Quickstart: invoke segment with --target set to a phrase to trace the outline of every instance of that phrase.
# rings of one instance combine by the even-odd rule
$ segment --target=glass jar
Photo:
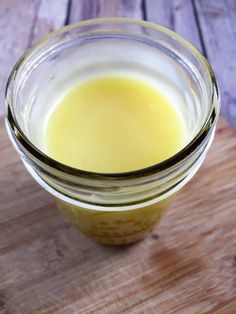
[[[129,243],[140,239],[153,229],[167,209],[175,193],[191,179],[202,163],[213,139],[219,110],[219,95],[215,77],[209,63],[194,46],[177,34],[163,27],[148,22],[114,18],[89,20],[65,27],[49,35],[25,53],[12,70],[8,82],[6,92],[6,125],[11,140],[27,169],[36,181],[55,197],[60,209],[84,234],[101,243],[114,244]],[[144,78],[163,92],[181,112],[185,121],[188,142],[184,148],[169,159],[144,169],[122,173],[96,173],[73,168],[60,163],[45,154],[42,141],[45,124],[56,100],[69,90],[72,82],[76,83],[101,74],[119,74]]]

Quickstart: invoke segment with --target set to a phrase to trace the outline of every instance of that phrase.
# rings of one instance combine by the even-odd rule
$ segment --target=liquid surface
[[[57,105],[48,120],[44,136],[44,150],[46,154],[64,164],[84,170],[97,172],[112,173],[131,171],[153,165],[170,157],[183,148],[186,143],[185,125],[181,116],[172,103],[152,86],[143,81],[127,77],[110,76],[91,79],[71,90]]]

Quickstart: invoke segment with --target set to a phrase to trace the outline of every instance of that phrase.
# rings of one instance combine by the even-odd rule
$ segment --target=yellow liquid
[[[108,76],[91,79],[77,86],[68,93],[57,105],[49,118],[44,137],[45,151],[49,156],[64,164],[77,168],[90,171],[108,173],[126,172],[143,168],[153,165],[170,157],[182,149],[186,142],[186,136],[185,127],[181,116],[173,104],[160,92],[144,81],[127,77]]]

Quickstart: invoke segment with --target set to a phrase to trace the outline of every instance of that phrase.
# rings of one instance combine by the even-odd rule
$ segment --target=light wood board
[[[236,139],[236,135],[221,120],[214,143],[202,167],[195,177],[182,191],[161,223],[152,234],[137,244],[120,248],[101,246],[87,239],[71,226],[67,222],[57,209],[51,196],[37,185],[27,173],[8,139],[1,119],[0,199],[0,314],[79,313],[155,313],[176,314],[219,313],[230,314],[236,313]]]
[[[51,197],[37,185],[27,173],[8,140],[2,120],[0,122],[0,314],[81,314],[121,314],[125,313],[190,314],[236,314],[236,135],[221,120],[216,139],[205,162],[195,177],[181,192],[170,210],[155,231],[143,241],[135,245],[119,248],[101,246],[87,239],[67,223],[66,219],[59,213]],[[200,48],[212,64],[220,84],[222,99],[222,112],[230,123],[235,127],[235,96],[236,90],[235,61],[236,5],[234,0],[164,0],[0,0],[0,116],[3,112],[3,92],[10,69],[26,48],[30,47],[39,37],[66,24],[86,18],[119,16],[150,20],[168,27],[180,33]]]

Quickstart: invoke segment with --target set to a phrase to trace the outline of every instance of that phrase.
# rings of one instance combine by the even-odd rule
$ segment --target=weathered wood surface
[[[169,212],[154,232],[142,242],[125,248],[114,248],[97,245],[84,237],[70,226],[56,208],[51,197],[36,184],[26,172],[8,140],[1,119],[0,124],[0,150],[1,154],[0,171],[0,314],[24,314],[123,313],[191,314],[214,313],[232,314],[236,313],[236,218],[235,214],[236,202],[236,135],[221,121],[218,130],[216,140],[201,170],[179,195]],[[148,19],[174,29],[197,45],[206,54],[218,75],[223,94],[223,110],[233,125],[235,98],[235,50],[236,14],[235,1],[192,0],[98,0],[94,1],[90,0],[0,0],[0,102],[3,102],[3,87],[10,69],[23,51],[42,35],[67,23],[87,18],[111,16],[123,16]]]
[[[236,129],[236,49],[236,0],[217,1],[213,0],[196,0],[196,9],[202,34],[206,49],[207,56],[215,71],[220,86],[222,101],[222,112],[232,126]]]
[[[206,161],[197,175],[182,191],[161,223],[151,235],[138,244],[121,248],[116,248],[101,246],[87,239],[69,225],[56,208],[52,198],[35,183],[27,173],[9,142],[2,121],[0,131],[3,136],[0,149],[1,153],[0,174],[1,174],[0,189],[0,314],[31,314],[68,313],[73,314],[98,313],[129,313],[186,314],[209,313],[236,314],[236,227],[235,205],[236,185],[236,135],[221,120],[216,139]]]
[[[0,105],[0,116],[3,114],[4,92],[6,81],[11,69],[16,62],[25,50],[31,46],[35,41],[44,35],[64,25],[66,20],[68,0],[61,0],[57,1],[53,0],[0,0]]]
[[[166,1],[164,6],[162,0],[146,0],[146,16],[147,20],[162,25],[171,29],[183,36],[190,41],[202,51],[202,46],[201,41],[199,37],[199,33],[195,15],[194,14],[194,8],[191,0],[178,0]]]
[[[116,0],[101,0],[97,1],[91,0],[73,0],[71,1],[69,22],[71,23],[76,22],[80,20],[102,17],[126,17],[131,18],[142,19],[143,17],[142,4],[142,0],[122,0],[124,1]]]

